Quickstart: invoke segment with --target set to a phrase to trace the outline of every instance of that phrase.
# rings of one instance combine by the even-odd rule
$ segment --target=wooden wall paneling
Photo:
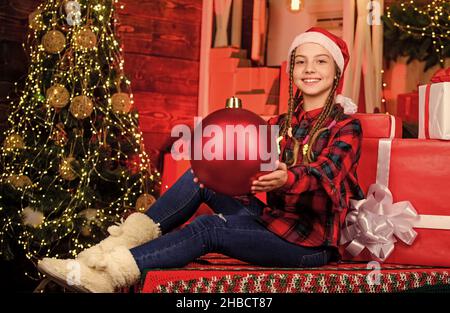
[[[174,125],[179,124],[193,125],[193,119],[197,114],[198,105],[199,71],[201,30],[202,0],[123,0],[118,5],[123,5],[123,9],[118,9],[118,34],[124,52],[125,66],[125,73],[130,80],[134,96],[135,107],[140,113],[140,127],[143,134],[146,150],[150,155],[153,162],[161,171],[162,161],[161,156],[164,151],[169,151],[174,139],[170,137],[170,131]]]
[[[202,0],[123,0],[124,7],[122,10],[118,10],[121,15],[144,16],[153,19],[160,19],[172,21],[178,21],[186,23],[201,24]]]
[[[137,53],[141,54],[191,60],[199,60],[200,30],[200,24],[185,23],[178,21],[170,21],[155,19],[150,19],[140,16],[120,15],[118,31],[121,35],[121,42],[126,53]]]
[[[21,79],[23,79],[28,71],[28,56],[26,55],[21,43],[16,42],[7,40],[0,40],[0,82],[7,82],[13,85],[14,83]],[[0,97],[2,100],[4,95],[5,97],[4,91],[0,91]]]
[[[9,14],[5,14],[3,11],[0,16],[0,36],[1,40],[5,40],[19,42],[24,42],[26,38],[26,35],[28,20],[20,19],[13,15]]]
[[[132,83],[132,87],[134,91],[157,92],[164,94],[179,94],[184,95],[197,96],[198,92],[198,84],[199,62],[178,59],[149,56],[138,54],[131,54],[125,53],[125,72]]]
[[[28,27],[28,16],[40,3],[40,1],[32,0],[4,0],[0,2],[0,40],[8,40],[23,43],[25,40]]]
[[[193,127],[194,121],[194,115],[192,114],[197,108],[197,97],[178,95],[170,95],[157,93],[143,92],[138,93],[134,93],[134,102],[135,106],[139,112],[140,118],[140,129],[144,132],[155,132],[170,133],[173,127],[178,124],[184,124],[189,127]]]

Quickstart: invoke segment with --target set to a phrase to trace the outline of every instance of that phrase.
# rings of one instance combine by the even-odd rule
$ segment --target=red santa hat
[[[344,108],[344,112],[348,114],[352,114],[356,112],[357,108],[356,104],[349,98],[345,97],[341,94],[343,86],[343,77],[349,61],[349,53],[345,41],[324,29],[317,27],[312,27],[305,32],[295,37],[289,49],[288,56],[288,64],[290,59],[292,51],[297,47],[305,43],[315,43],[320,45],[328,51],[333,58],[341,72],[340,80],[336,92],[335,102],[340,104]],[[289,68],[287,68],[287,72],[289,75]]]

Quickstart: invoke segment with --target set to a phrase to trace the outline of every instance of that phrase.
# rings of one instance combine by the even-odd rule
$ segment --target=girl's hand
[[[270,173],[259,177],[258,180],[253,180],[251,190],[252,193],[263,192],[268,192],[279,188],[283,186],[286,182],[288,177],[287,168],[286,164],[277,160],[277,169]]]
[[[194,176],[194,177],[193,181],[196,183],[199,183],[199,181],[197,177],[196,177],[194,172],[191,168],[190,171]],[[204,186],[201,182],[199,185],[200,188],[204,188]]]

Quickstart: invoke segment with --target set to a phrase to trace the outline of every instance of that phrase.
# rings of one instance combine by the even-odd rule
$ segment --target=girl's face
[[[295,65],[293,73],[293,80],[295,85],[302,91],[304,95],[311,96],[318,96],[325,93],[329,93],[332,87],[335,74],[336,74],[335,63],[330,53],[325,48],[318,44],[314,43],[304,43],[297,47],[295,58]]]

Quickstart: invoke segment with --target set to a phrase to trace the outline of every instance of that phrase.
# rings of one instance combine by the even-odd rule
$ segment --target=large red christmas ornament
[[[272,164],[270,171],[274,170],[274,165],[278,157],[277,149],[271,159],[260,152],[264,151],[267,153],[274,152],[270,144],[273,139],[272,130],[265,120],[251,111],[243,109],[240,99],[233,97],[228,99],[226,108],[218,110],[210,114],[195,126],[194,133],[191,137],[190,154],[191,165],[195,175],[204,186],[217,192],[231,196],[235,196],[248,194],[251,190],[252,181],[261,175],[268,173],[267,164]],[[262,163],[266,164],[266,167],[261,167]]]

